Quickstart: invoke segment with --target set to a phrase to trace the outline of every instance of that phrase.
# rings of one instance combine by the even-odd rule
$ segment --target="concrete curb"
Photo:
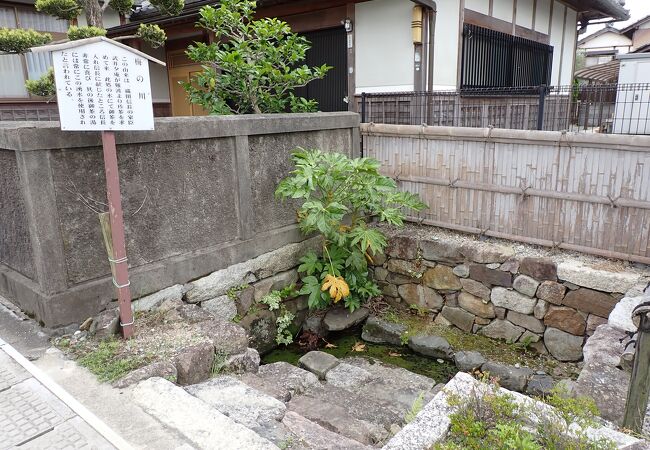
[[[33,377],[55,396],[60,400],[78,416],[112,445],[119,450],[133,450],[132,446],[110,428],[94,414],[90,411],[56,383],[40,369],[29,361],[13,347],[0,338],[0,350],[3,351],[21,366]]]

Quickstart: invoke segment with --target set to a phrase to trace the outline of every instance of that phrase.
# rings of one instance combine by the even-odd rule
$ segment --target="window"
[[[512,87],[519,87],[548,85],[550,79],[553,51],[553,47],[545,44],[470,24],[465,24],[463,31],[461,82],[461,89]]]
[[[24,55],[8,55],[0,56],[0,78],[2,82],[0,86],[0,99],[29,99],[30,97],[25,88],[25,80],[38,78],[45,73],[52,64],[50,55],[45,53],[33,54],[29,53]],[[0,6],[0,27],[13,28],[35,29],[36,31],[52,33],[53,40],[65,39],[68,26],[68,22],[28,8],[9,6]]]

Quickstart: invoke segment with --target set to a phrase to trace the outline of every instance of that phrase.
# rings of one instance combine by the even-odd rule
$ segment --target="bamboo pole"
[[[104,242],[111,269],[113,279],[115,279],[116,274],[115,271],[115,265],[113,261],[115,259],[113,247],[111,227],[110,221],[110,217],[108,212],[103,212],[98,214]]]

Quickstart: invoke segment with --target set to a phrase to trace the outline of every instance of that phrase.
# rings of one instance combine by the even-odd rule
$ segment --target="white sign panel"
[[[62,130],[154,130],[152,99],[148,63],[146,58],[105,41],[100,41],[54,51],[52,53],[57,93],[57,100]]]

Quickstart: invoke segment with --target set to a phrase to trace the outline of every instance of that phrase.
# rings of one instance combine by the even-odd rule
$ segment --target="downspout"
[[[434,42],[437,6],[434,0],[410,0],[417,5],[423,6],[427,13],[428,22],[427,27],[428,32],[427,65],[427,79],[426,81],[427,91],[433,91],[434,51]]]

